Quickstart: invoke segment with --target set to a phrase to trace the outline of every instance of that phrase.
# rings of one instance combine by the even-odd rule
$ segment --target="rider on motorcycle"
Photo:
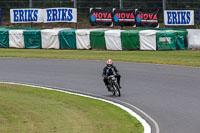
[[[108,86],[109,82],[108,84],[108,77],[111,75],[115,75],[116,79],[117,77],[117,83],[118,81],[119,88],[121,88],[120,84],[120,80],[121,76],[120,77],[119,72],[113,64],[112,60],[110,59],[107,60],[107,65],[104,67],[102,75],[104,78],[103,80],[105,84],[109,91],[110,89]]]

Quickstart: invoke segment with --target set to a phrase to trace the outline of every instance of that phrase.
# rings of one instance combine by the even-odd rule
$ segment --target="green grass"
[[[38,88],[29,87],[20,85],[12,85],[8,84],[0,83],[0,133],[48,133],[52,132],[61,133],[142,133],[143,129],[142,125],[136,119],[126,112],[118,107],[114,106],[114,105],[97,100],[92,99],[73,95],[55,91]]]
[[[195,66],[200,66],[200,51],[192,51],[188,50],[182,51],[107,51],[87,50],[55,50],[35,49],[2,49],[1,47],[0,52],[0,57],[12,57],[33,58],[50,58],[65,59],[69,59],[90,60],[106,60],[110,58],[115,61],[136,62],[146,63],[165,64],[174,65]]]

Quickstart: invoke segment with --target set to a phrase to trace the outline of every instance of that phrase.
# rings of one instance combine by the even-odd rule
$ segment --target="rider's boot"
[[[122,88],[120,84],[119,86],[120,90]]]
[[[112,90],[110,88],[109,85],[106,85],[106,86],[109,92],[110,91]]]
[[[119,82],[118,84],[120,89],[121,89],[121,86]]]

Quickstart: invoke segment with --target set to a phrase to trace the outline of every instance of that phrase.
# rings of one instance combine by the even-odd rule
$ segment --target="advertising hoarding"
[[[190,25],[194,25],[194,10],[165,10],[164,13],[164,19],[165,25],[171,25],[176,26],[180,25],[181,26]]]

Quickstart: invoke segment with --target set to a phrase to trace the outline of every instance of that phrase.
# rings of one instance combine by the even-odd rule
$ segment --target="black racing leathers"
[[[115,76],[117,79],[117,81],[120,87],[122,87],[120,85],[120,81],[121,75],[119,75],[119,71],[117,69],[113,64],[111,67],[105,66],[107,67],[104,67],[102,75],[104,78],[103,80],[106,86],[108,85],[108,76],[112,75],[116,75]]]

